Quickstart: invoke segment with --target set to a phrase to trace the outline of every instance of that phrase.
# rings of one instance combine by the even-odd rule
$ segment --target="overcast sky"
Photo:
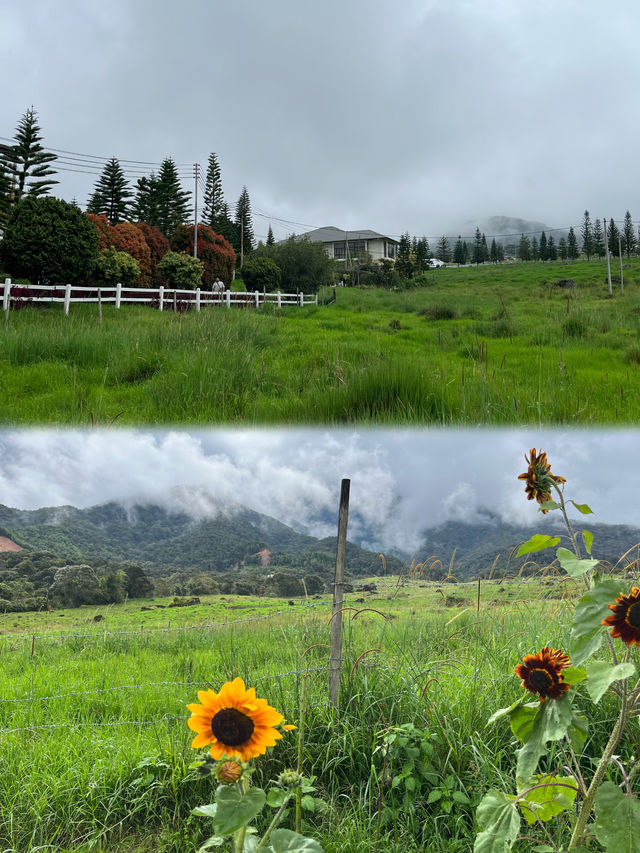
[[[535,503],[526,501],[523,483],[516,478],[527,468],[523,455],[532,447],[546,450],[554,473],[567,477],[566,497],[591,504],[597,522],[640,524],[640,507],[637,497],[640,474],[640,431],[527,429],[508,430],[231,430],[190,431],[102,430],[24,430],[0,432],[0,504],[23,509],[63,505],[85,507],[113,500],[126,503],[151,502],[200,517],[213,517],[236,502],[318,536],[335,535],[341,478],[351,478],[349,538],[369,547],[413,553],[421,541],[421,531],[449,519],[474,521],[487,506],[509,522],[541,520]]]
[[[250,192],[256,236],[264,238],[270,222],[277,238],[327,225],[348,229],[371,228],[393,236],[405,231],[434,238],[498,214],[540,220],[552,227],[578,226],[585,207],[596,217],[621,219],[628,208],[640,220],[640,160],[635,147],[640,134],[640,4],[635,0],[449,0],[271,0],[183,0],[182,4],[163,0],[0,0],[0,58],[3,81],[0,109],[0,142],[12,137],[19,118],[31,104],[37,109],[46,146],[70,152],[56,194],[85,204],[98,175],[80,173],[77,154],[156,164],[171,155],[186,174],[215,150],[221,166],[225,197],[233,207],[244,184]]]

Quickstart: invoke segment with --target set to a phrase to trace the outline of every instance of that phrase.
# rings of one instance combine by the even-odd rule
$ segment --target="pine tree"
[[[596,255],[600,258],[604,256],[605,252],[604,236],[603,233],[602,225],[599,219],[596,219],[593,225],[591,248],[591,253]]]
[[[624,220],[623,232],[624,242],[624,248],[628,259],[629,258],[634,248],[635,242],[635,231],[630,211],[627,210]]]
[[[436,257],[444,263],[448,263],[451,259],[451,255],[448,238],[444,235],[442,235],[437,244],[436,251]]]
[[[58,181],[48,177],[57,173],[50,165],[57,159],[57,155],[45,151],[40,143],[42,138],[37,120],[37,114],[32,106],[23,115],[19,122],[14,135],[14,142],[2,157],[4,169],[9,173],[11,183],[10,204],[19,201],[25,194],[35,197],[47,194]]]
[[[202,219],[203,223],[208,225],[215,230],[215,224],[219,217],[221,216],[224,202],[220,167],[215,153],[211,153],[209,157],[205,181],[204,200],[202,214]]]
[[[518,253],[520,261],[527,261],[531,260],[531,245],[528,236],[522,233],[519,245]]]
[[[577,243],[577,239],[573,227],[570,227],[568,236],[567,241],[567,257],[571,260],[576,260],[579,256],[579,251]],[[590,238],[591,242],[593,238],[591,234]]]
[[[407,231],[400,236],[395,264],[395,268],[399,275],[404,279],[412,279],[414,271],[414,261],[412,257],[411,240]]]
[[[539,260],[540,256],[538,239],[534,235],[531,241],[531,259],[535,261]]]
[[[539,254],[540,260],[545,261],[549,259],[548,243],[546,235],[543,230],[540,237],[539,248]]]
[[[158,199],[157,186],[158,182],[154,172],[148,177],[140,177],[136,183],[136,197],[131,209],[130,215],[134,221],[140,222],[144,222],[153,227],[158,227]]]
[[[619,255],[620,250],[621,234],[614,220],[611,218],[607,231],[608,245],[610,254],[616,257]]]
[[[266,240],[266,244],[269,248],[275,244],[275,240],[272,229],[271,225],[269,225],[268,230],[267,238]]]
[[[220,216],[217,218],[213,227],[214,231],[224,237],[232,246],[239,257],[240,251],[240,230],[237,224],[231,218],[228,204],[224,201]]]
[[[424,236],[416,240],[414,254],[416,270],[419,272],[423,272],[429,269],[429,248],[427,239]]]
[[[236,205],[236,210],[235,221],[241,233],[242,250],[246,255],[252,251],[254,244],[254,238],[249,195],[246,186],[244,186]]]
[[[558,245],[558,255],[562,261],[566,261],[568,256],[568,252],[567,241],[564,236],[559,238]]]
[[[483,233],[481,238],[482,260],[483,263],[489,260],[489,251],[485,234]]]
[[[87,212],[95,214],[105,214],[112,226],[119,222],[126,221],[132,193],[118,160],[114,157],[109,160],[96,184],[87,208]]]
[[[0,239],[8,218],[10,203],[10,197],[11,183],[9,178],[9,174],[0,158]]]
[[[490,259],[493,263],[497,263],[499,259],[499,255],[498,248],[495,238],[492,239],[490,250]]]
[[[595,226],[591,222],[589,211],[585,210],[584,212],[583,223],[581,227],[582,241],[582,250],[589,261],[591,256],[596,252],[594,244],[594,230]]]
[[[551,234],[548,239],[547,250],[548,254],[548,258],[551,262],[557,260],[558,254],[556,245],[554,239]]]
[[[477,227],[475,232],[474,239],[472,254],[472,261],[477,265],[483,262],[484,256],[483,258],[482,236],[479,227]]]
[[[453,262],[459,266],[465,264],[465,252],[463,242],[460,234],[454,246],[453,257]]]
[[[189,203],[190,193],[182,189],[174,161],[168,157],[162,162],[154,190],[157,197],[157,222],[152,222],[148,224],[156,225],[168,239],[172,237],[177,225],[189,221],[190,216]]]

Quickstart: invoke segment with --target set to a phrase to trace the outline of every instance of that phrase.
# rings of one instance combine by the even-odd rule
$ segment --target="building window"
[[[386,244],[386,256],[391,259],[395,259],[396,255],[396,244],[388,241]]]
[[[334,242],[333,245],[334,254],[334,258],[345,259],[345,242],[343,241],[341,242]]]

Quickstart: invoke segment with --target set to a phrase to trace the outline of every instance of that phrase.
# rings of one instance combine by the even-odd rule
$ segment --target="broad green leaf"
[[[598,703],[611,684],[635,674],[635,666],[630,662],[613,665],[606,661],[600,661],[594,660],[587,663],[586,667],[588,676],[587,687],[589,693],[594,703]]]
[[[530,791],[519,802],[519,806],[528,824],[533,824],[538,819],[542,821],[548,821],[563,811],[571,808],[577,793],[577,786],[573,777],[561,777],[549,775],[534,776],[527,784],[527,788],[536,785],[542,785],[546,787],[537,787]]]
[[[511,729],[515,737],[523,743],[531,729],[534,719],[541,709],[541,702],[529,703],[521,705],[513,711],[510,717],[510,723]]]
[[[573,716],[570,696],[566,695],[557,700],[550,699],[543,703],[535,717],[529,733],[526,735],[523,747],[517,750],[517,778],[523,780],[529,780],[534,773],[540,758],[546,751],[546,742],[559,740],[567,734]]]
[[[592,655],[599,647],[603,638],[602,621],[609,613],[608,604],[614,603],[616,598],[620,593],[621,581],[608,578],[596,584],[582,596],[575,608],[571,633],[571,641],[570,656],[574,665],[579,665]]]
[[[216,814],[217,809],[217,805],[215,803],[213,804],[204,805],[193,808],[191,813],[195,815],[214,818]]]
[[[593,514],[592,509],[586,504],[577,504],[574,500],[570,500],[570,501],[578,511],[582,514]]]
[[[562,508],[561,507],[561,504],[556,502],[552,500],[550,500],[541,504],[538,508],[539,511],[548,511]]]
[[[430,804],[439,801],[442,797],[442,790],[438,789],[433,789],[430,793],[427,799],[427,803]]]
[[[225,838],[218,836],[211,836],[202,844],[198,850],[198,853],[206,853],[210,850],[214,848],[222,846],[225,842]]]
[[[584,716],[579,715],[574,711],[572,715],[572,720],[568,730],[568,735],[573,749],[577,756],[581,754],[588,736],[588,719]]]
[[[491,789],[482,799],[476,811],[476,817],[480,832],[476,837],[473,849],[475,853],[509,853],[518,835],[521,821],[519,813],[513,802],[514,798],[510,798],[501,791]]]
[[[519,699],[511,705],[509,707],[500,709],[493,714],[488,720],[486,725],[488,726],[492,724],[504,716],[511,715],[514,710],[521,704],[523,700]]]
[[[323,849],[319,843],[314,839],[307,838],[293,831],[285,829],[278,829],[273,831],[269,839],[271,848],[276,853],[323,853]]]
[[[596,566],[601,561],[593,559],[586,559],[582,560],[578,559],[574,553],[563,547],[557,549],[556,555],[563,569],[572,577],[577,578],[582,576],[588,571]]]
[[[216,800],[217,808],[214,819],[214,829],[217,835],[227,836],[232,834],[252,820],[262,809],[266,800],[265,792],[259,788],[251,788],[245,793],[235,786],[219,786],[216,792]]]
[[[562,672],[564,682],[572,686],[580,683],[587,678],[587,673],[585,669],[573,666],[569,666],[564,670]]]
[[[456,790],[452,795],[454,801],[460,804],[467,805],[471,802],[468,796],[464,792]]]
[[[584,529],[582,532],[582,536],[586,551],[590,556],[593,543],[594,537],[593,533]]]
[[[635,853],[639,850],[640,830],[640,803],[636,797],[624,794],[613,782],[606,781],[599,788],[595,798],[595,821],[594,826],[597,839],[604,846],[607,853]]]
[[[260,839],[255,835],[246,835],[244,841],[243,853],[253,853],[258,845]]]
[[[301,797],[301,807],[306,810],[311,812],[315,812],[316,806],[316,799],[311,796],[307,794]]]
[[[266,801],[269,806],[279,808],[290,796],[289,792],[282,789],[273,787],[269,790]]]
[[[517,556],[521,556],[525,554],[537,552],[547,548],[553,547],[559,544],[561,540],[561,537],[554,537],[546,535],[534,534],[531,539],[521,545],[518,550]]]

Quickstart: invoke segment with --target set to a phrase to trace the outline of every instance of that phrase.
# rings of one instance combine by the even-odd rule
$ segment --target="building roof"
[[[398,243],[397,239],[369,229],[361,230],[349,230],[339,229],[333,226],[325,226],[300,235],[296,235],[296,239],[307,239],[311,241],[326,243],[348,240],[360,240],[383,239]]]

